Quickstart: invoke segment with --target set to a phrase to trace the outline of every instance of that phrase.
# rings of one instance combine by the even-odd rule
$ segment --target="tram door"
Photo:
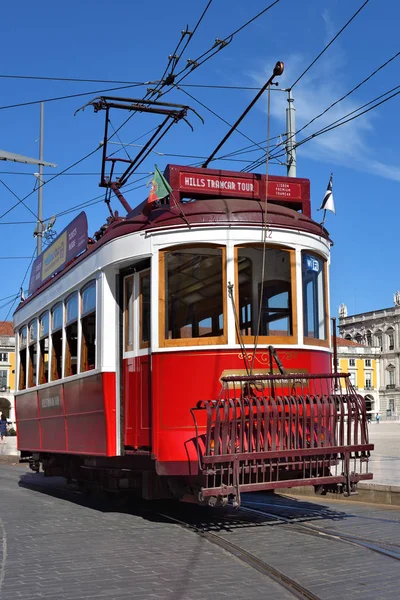
[[[123,442],[126,449],[150,448],[151,442],[151,365],[150,342],[150,275],[149,260],[136,267],[121,273],[123,318],[122,329],[122,402],[123,426]]]

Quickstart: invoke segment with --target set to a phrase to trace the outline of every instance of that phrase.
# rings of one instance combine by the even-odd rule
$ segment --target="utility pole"
[[[37,257],[42,251],[42,247],[43,225],[42,221],[43,203],[43,160],[44,138],[44,102],[40,102],[40,127],[39,150],[39,164],[38,187],[38,209],[37,213],[38,217],[37,226]]]
[[[295,117],[294,100],[292,96],[291,89],[287,89],[288,95],[287,102],[288,100],[288,107],[286,110],[286,124],[287,136],[286,145],[287,167],[287,177],[296,177],[296,158],[295,129]]]

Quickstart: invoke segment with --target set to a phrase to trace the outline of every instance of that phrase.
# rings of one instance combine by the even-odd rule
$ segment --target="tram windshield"
[[[287,337],[293,335],[292,284],[292,278],[291,255],[289,250],[273,248],[266,248],[243,247],[238,249],[238,259],[239,309],[240,329],[242,336],[282,336]]]
[[[219,248],[200,247],[196,248],[188,248],[165,252],[165,284],[166,292],[165,339],[176,339],[214,337],[222,336],[224,330],[223,297],[223,251]]]

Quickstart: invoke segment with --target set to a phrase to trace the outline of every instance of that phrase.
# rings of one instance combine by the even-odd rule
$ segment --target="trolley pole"
[[[43,215],[42,216],[43,208],[43,176],[44,144],[44,104],[42,101],[40,104],[40,127],[39,150],[39,164],[38,187],[38,209],[37,213],[38,217],[37,226],[37,257],[42,251],[43,221],[42,223]]]
[[[286,110],[286,122],[287,136],[286,145],[287,167],[287,177],[296,177],[296,156],[295,133],[295,119],[294,98],[293,100],[291,89],[287,89],[288,97],[287,99],[288,103],[288,107]]]

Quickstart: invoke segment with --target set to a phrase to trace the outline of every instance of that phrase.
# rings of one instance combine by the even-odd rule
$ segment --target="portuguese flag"
[[[156,202],[163,199],[171,193],[172,189],[167,181],[156,165],[155,166],[155,170],[151,184],[150,192],[147,201],[146,207],[148,211],[153,209]]]

